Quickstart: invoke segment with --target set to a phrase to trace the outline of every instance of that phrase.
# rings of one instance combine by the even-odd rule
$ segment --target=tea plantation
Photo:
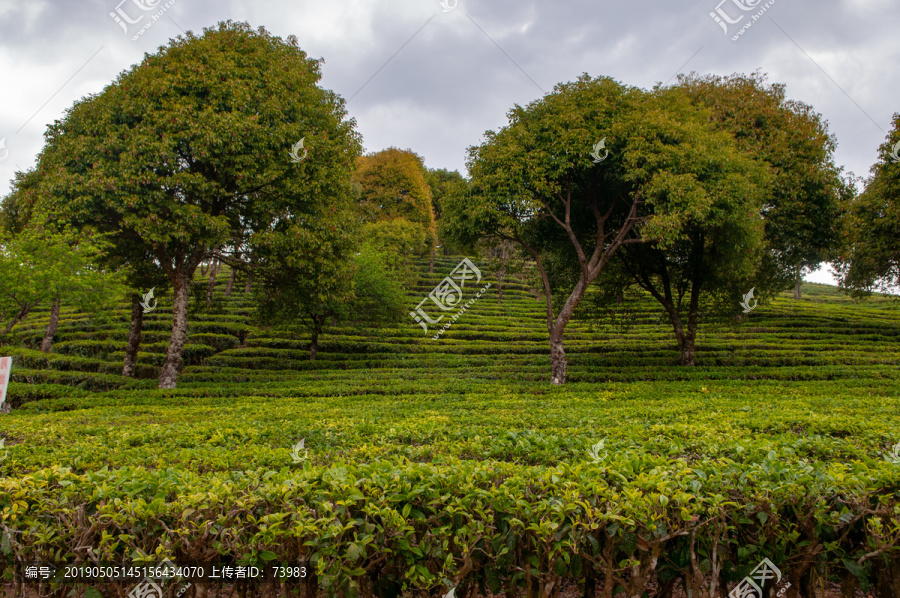
[[[558,596],[727,596],[765,557],[778,567],[785,596],[826,596],[822,589],[900,597],[900,460],[891,454],[900,439],[900,303],[883,297],[857,303],[829,287],[804,284],[802,301],[785,295],[757,308],[742,323],[701,325],[696,368],[681,368],[672,332],[652,300],[637,300],[625,326],[577,320],[567,330],[570,384],[551,387],[544,304],[516,281],[505,282],[500,305],[495,284],[436,341],[409,318],[397,325],[338,324],[323,336],[316,361],[309,362],[308,342],[254,326],[252,306],[240,286],[225,297],[227,268],[222,269],[211,309],[196,308],[190,319],[186,363],[175,391],[156,388],[171,319],[165,299],[146,317],[136,380],[121,373],[130,305],[101,321],[64,309],[52,354],[37,352],[49,312],[34,312],[20,327],[21,345],[2,348],[14,361],[8,397],[14,410],[0,417],[0,571],[10,580],[14,563],[69,560],[123,561],[144,556],[177,562],[311,563],[307,580],[239,588],[242,596],[445,596]],[[407,297],[411,310],[459,261],[441,257]],[[58,595],[125,596],[126,586],[86,584],[56,588]],[[223,587],[196,582],[185,596],[211,596]]]

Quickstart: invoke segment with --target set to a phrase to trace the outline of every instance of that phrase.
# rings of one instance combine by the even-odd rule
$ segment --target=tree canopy
[[[844,228],[845,240],[843,255],[836,261],[841,275],[841,284],[856,296],[865,296],[874,291],[895,291],[900,285],[900,112],[893,116],[893,127],[879,150],[879,159],[873,166],[864,190],[859,197],[847,202],[847,216]]]
[[[691,105],[684,96],[662,96],[626,86],[606,77],[593,79],[585,75],[574,82],[557,85],[554,92],[524,108],[517,106],[509,113],[509,124],[498,132],[486,132],[486,143],[468,150],[472,192],[466,197],[449,201],[445,209],[449,231],[464,241],[480,238],[515,241],[534,258],[545,289],[547,326],[551,344],[551,382],[565,383],[566,359],[563,347],[563,330],[587,290],[620,247],[651,240],[666,248],[685,239],[685,224],[714,211],[717,196],[753,197],[762,181],[752,159],[739,153],[729,134],[715,131],[705,111]]]
[[[52,314],[48,332],[51,343],[61,301],[99,315],[102,310],[110,307],[123,291],[121,274],[102,270],[98,265],[103,262],[103,254],[111,245],[100,236],[87,232],[80,234],[66,227],[60,231],[34,223],[14,235],[4,234],[0,239],[0,265],[3,275],[0,279],[0,321],[5,324],[3,335],[7,334],[38,305],[52,304]]]
[[[304,214],[315,214],[320,204],[349,192],[349,176],[361,148],[354,120],[346,118],[343,99],[317,85],[321,77],[319,61],[308,58],[292,35],[285,40],[242,23],[225,22],[198,37],[188,32],[126,72],[100,93],[77,102],[60,121],[51,126],[37,168],[48,208],[66,221],[141,239],[173,286],[174,312],[172,332],[160,379],[160,388],[174,388],[186,334],[189,291],[192,275],[201,261],[215,255],[227,259],[221,250],[238,238],[247,239],[257,232],[273,230],[283,219],[302,224]],[[306,153],[299,162],[291,157],[291,149],[302,139]]]
[[[808,104],[786,98],[785,84],[767,84],[765,74],[754,73],[750,75],[735,74],[725,77],[710,75],[680,75],[677,86],[686,90],[694,102],[710,109],[709,114],[717,129],[730,132],[741,150],[769,165],[772,178],[760,214],[764,221],[766,251],[754,280],[755,287],[774,292],[800,284],[802,272],[834,257],[839,239],[840,202],[847,197],[850,189],[834,159],[836,139],[828,130],[827,122]]]
[[[834,141],[821,117],[805,104],[785,99],[784,85],[767,85],[761,74],[747,76],[715,77],[681,76],[677,85],[653,90],[659,97],[685,94],[692,104],[704,110],[715,130],[729,134],[742,153],[758,161],[757,181],[767,180],[764,190],[757,184],[754,194],[716,194],[708,210],[686,221],[680,240],[666,247],[656,243],[629,246],[618,254],[617,269],[608,271],[602,284],[618,286],[638,285],[660,302],[673,326],[683,365],[694,365],[694,343],[704,297],[704,311],[733,316],[740,297],[752,289],[764,296],[799,284],[802,269],[814,266],[831,256],[837,240],[839,205],[848,188],[833,160]]]
[[[432,252],[436,244],[436,231],[431,189],[425,177],[426,171],[421,157],[411,151],[389,148],[382,151],[359,157],[354,178],[359,195],[359,208],[364,223],[368,224],[402,219],[420,227],[423,232],[424,242],[414,250],[416,255],[426,255]]]

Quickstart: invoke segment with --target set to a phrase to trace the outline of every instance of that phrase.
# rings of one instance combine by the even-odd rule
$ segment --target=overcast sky
[[[689,0],[666,2],[511,0],[351,0],[0,0],[0,141],[0,196],[7,194],[15,171],[31,169],[42,145],[44,130],[80,97],[103,90],[117,75],[186,30],[197,33],[223,20],[245,21],[281,37],[294,34],[310,57],[325,59],[321,84],[347,99],[349,114],[356,118],[367,152],[393,146],[415,150],[430,167],[464,171],[465,149],[481,141],[483,132],[506,125],[506,112],[515,104],[524,105],[585,72],[646,88],[692,71],[722,75],[760,71],[787,87],[787,97],[808,103],[827,120],[838,141],[837,164],[866,177],[900,104],[900,4],[897,0],[768,0]],[[757,15],[753,25],[733,39]]]

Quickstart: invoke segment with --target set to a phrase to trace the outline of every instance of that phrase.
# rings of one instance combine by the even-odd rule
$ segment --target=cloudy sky
[[[465,174],[465,149],[481,140],[483,132],[504,126],[507,112],[514,104],[524,105],[585,72],[645,88],[671,81],[677,73],[767,73],[771,82],[786,83],[788,97],[811,104],[827,120],[838,141],[837,164],[866,177],[889,130],[892,113],[900,111],[900,9],[897,0],[686,0],[680,2],[585,0],[256,0],[0,0],[0,142],[0,196],[7,194],[15,171],[31,169],[42,144],[44,130],[80,97],[103,90],[118,74],[186,30],[197,32],[224,20],[244,21],[283,37],[294,33],[309,56],[325,59],[322,85],[347,98],[350,115],[356,118],[367,152],[391,146],[414,149],[433,168],[456,169]]]

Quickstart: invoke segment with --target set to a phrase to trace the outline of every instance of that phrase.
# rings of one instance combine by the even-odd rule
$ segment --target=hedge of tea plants
[[[900,585],[900,455],[893,457],[900,438],[900,304],[882,297],[858,304],[826,287],[804,285],[804,300],[780,297],[739,323],[705,325],[698,338],[697,368],[682,368],[669,330],[652,300],[634,300],[628,326],[575,320],[565,336],[572,383],[551,388],[542,302],[521,281],[504,281],[502,303],[497,304],[496,283],[435,342],[411,319],[396,325],[336,324],[322,338],[316,361],[308,361],[308,338],[256,327],[247,295],[238,286],[226,297],[227,268],[222,268],[211,310],[197,304],[191,317],[186,365],[174,391],[155,388],[171,315],[164,296],[158,309],[148,315],[135,379],[120,376],[130,305],[105,322],[65,309],[52,353],[37,351],[48,314],[39,311],[23,323],[18,345],[3,347],[14,363],[8,398],[15,408],[0,423],[0,574],[10,580],[14,567],[37,561],[116,561],[167,557],[176,562],[311,563],[312,577],[304,584],[238,585],[243,596],[445,596],[603,596],[726,596],[765,557],[781,569],[786,596],[822,596],[821,588],[897,598]],[[408,293],[411,310],[457,264],[457,258],[441,258]],[[84,585],[37,588],[41,595],[125,596],[129,586]],[[166,585],[167,595],[212,596],[213,584]]]

